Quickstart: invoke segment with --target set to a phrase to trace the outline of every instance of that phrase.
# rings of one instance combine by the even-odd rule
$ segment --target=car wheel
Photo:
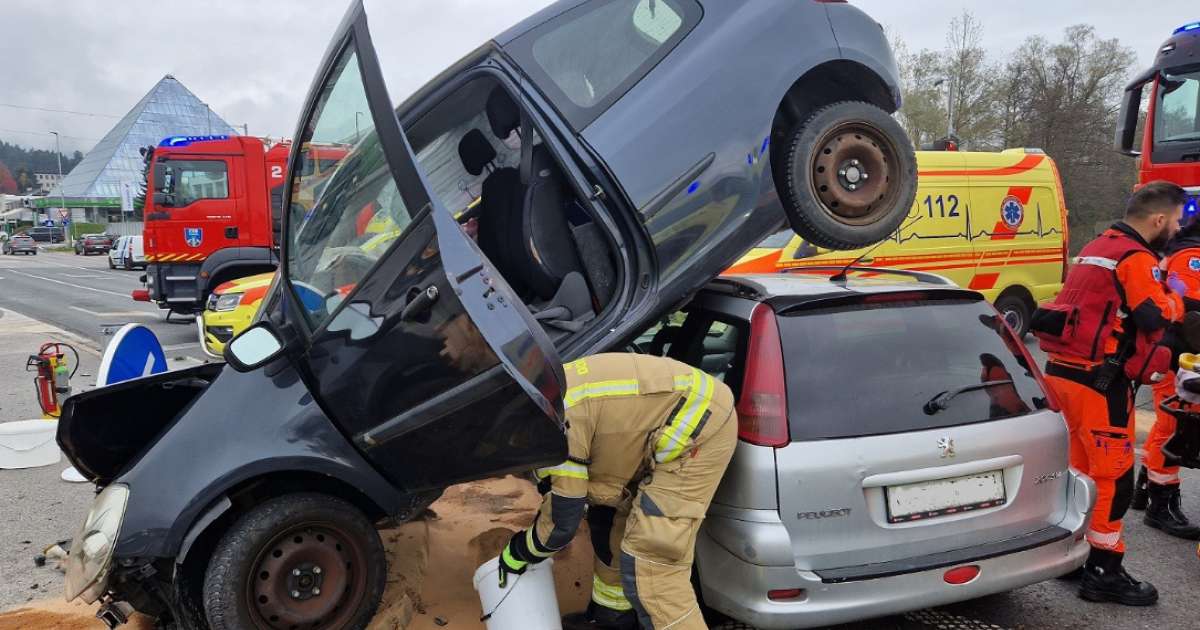
[[[264,502],[244,514],[226,531],[214,551],[206,571],[203,588],[204,613],[213,630],[232,630],[246,628],[363,628],[373,616],[381,600],[386,581],[386,558],[378,533],[364,515],[351,504],[331,496],[318,494],[289,494]]]
[[[896,120],[884,110],[865,102],[847,101],[826,106],[818,110],[792,132],[780,170],[785,182],[783,196],[793,229],[811,244],[834,249],[854,249],[878,242],[893,234],[910,211],[915,194],[917,172],[914,150],[906,133]]]
[[[109,269],[115,269],[115,266],[110,256],[108,259],[108,265]]]
[[[1031,315],[1030,308],[1024,299],[1017,295],[1005,295],[996,300],[995,307],[1004,320],[1021,339],[1025,338],[1029,328]]]

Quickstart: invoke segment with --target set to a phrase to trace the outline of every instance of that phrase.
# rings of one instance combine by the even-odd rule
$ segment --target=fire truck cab
[[[1156,180],[1171,180],[1184,188],[1193,196],[1184,211],[1185,220],[1196,214],[1200,203],[1200,20],[1179,27],[1159,49],[1153,65],[1137,77],[1126,89],[1116,132],[1115,144],[1118,151],[1138,158],[1138,186]],[[1133,148],[1143,91],[1149,85],[1151,90],[1140,151]]]
[[[281,220],[282,190],[285,178],[289,145],[281,142],[268,149],[259,137],[223,136],[177,136],[165,138],[154,150],[149,175],[151,193],[146,200],[144,238],[147,272],[144,277],[150,300],[162,307],[185,315],[201,311],[212,288],[231,279],[274,270],[278,263],[277,246]]]

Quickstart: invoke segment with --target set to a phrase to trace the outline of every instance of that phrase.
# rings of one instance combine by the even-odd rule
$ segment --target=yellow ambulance
[[[917,151],[918,187],[914,206],[898,232],[872,250],[830,251],[810,245],[788,231],[770,237],[725,273],[747,273],[844,266],[863,256],[857,265],[933,272],[985,295],[1019,334],[1027,332],[1031,313],[1038,303],[1054,298],[1060,292],[1065,275],[1068,243],[1066,206],[1058,171],[1052,159],[1037,149],[1013,149],[997,152]],[[811,271],[833,274],[824,268]]]

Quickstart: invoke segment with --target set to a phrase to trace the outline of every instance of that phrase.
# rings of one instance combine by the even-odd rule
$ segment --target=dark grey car
[[[27,255],[31,254],[36,256],[38,249],[36,241],[30,236],[23,234],[16,234],[7,239],[3,242],[2,249],[3,254],[12,255],[19,253]]]
[[[765,0],[749,3],[684,0],[575,0],[555,3],[478,48],[395,108],[386,88],[362,6],[355,2],[339,27],[311,89],[291,156],[281,269],[255,324],[226,347],[231,368],[205,366],[120,384],[67,400],[58,439],[78,469],[103,488],[75,544],[67,574],[68,598],[105,599],[102,616],[118,624],[128,609],[218,629],[282,625],[324,628],[361,627],[378,604],[386,573],[373,521],[409,519],[450,484],[563,461],[566,451],[562,429],[563,359],[620,347],[787,221],[811,241],[844,248],[866,244],[891,234],[911,206],[915,177],[912,147],[891,115],[899,101],[894,62],[880,27],[852,6],[808,0]],[[398,38],[415,25],[403,23],[374,33]]]

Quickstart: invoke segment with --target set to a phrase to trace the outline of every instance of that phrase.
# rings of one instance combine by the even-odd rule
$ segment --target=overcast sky
[[[63,133],[64,151],[87,150],[165,74],[172,74],[233,126],[247,124],[252,135],[290,136],[317,63],[347,3],[340,0],[220,0],[99,2],[87,0],[5,0],[0,6],[0,61],[0,139],[33,147],[53,148],[52,129]],[[966,8],[985,24],[984,44],[998,57],[1010,51],[1031,34],[1057,40],[1066,26],[1079,23],[1093,23],[1101,37],[1116,37],[1137,51],[1140,66],[1148,64],[1157,47],[1176,27],[1200,17],[1200,4],[1193,0],[1007,0],[1000,2],[961,0],[851,0],[901,37],[912,50],[943,48],[948,22]],[[387,19],[368,1],[375,41],[392,64],[385,68],[396,102],[472,48],[550,1],[546,0],[387,0]],[[15,108],[10,105],[84,112],[91,116]]]

